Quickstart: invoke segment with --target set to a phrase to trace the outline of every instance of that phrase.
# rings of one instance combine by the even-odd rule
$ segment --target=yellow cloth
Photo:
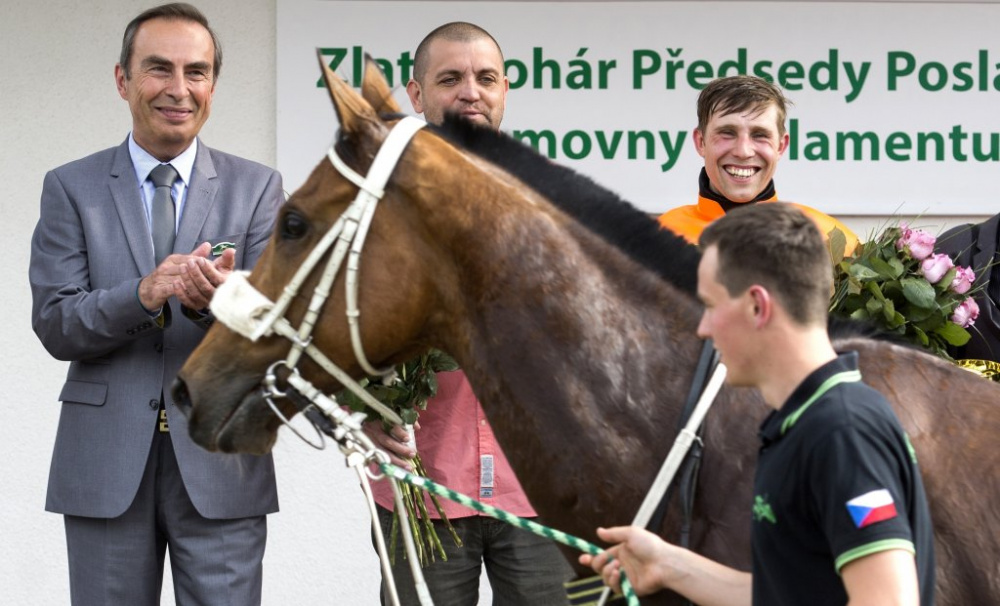
[[[988,360],[968,359],[962,359],[954,361],[957,365],[978,375],[1000,383],[1000,363]]]

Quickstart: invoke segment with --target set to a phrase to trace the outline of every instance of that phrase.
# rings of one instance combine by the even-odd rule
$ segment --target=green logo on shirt
[[[752,510],[753,516],[755,521],[759,522],[763,520],[769,521],[773,524],[777,523],[775,515],[769,503],[767,503],[766,496],[763,497],[759,495],[756,496]]]

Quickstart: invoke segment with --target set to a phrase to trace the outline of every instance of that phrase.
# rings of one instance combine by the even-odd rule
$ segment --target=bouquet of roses
[[[832,314],[870,321],[886,332],[898,334],[907,340],[949,360],[948,348],[963,345],[970,339],[969,329],[979,315],[979,307],[971,296],[975,275],[972,268],[957,266],[947,254],[934,254],[935,237],[925,231],[903,225],[886,228],[881,234],[860,245],[853,255],[845,258],[842,245],[837,250],[835,233],[830,238],[832,259],[834,263],[835,289],[830,308]]]
[[[412,435],[412,425],[416,423],[420,411],[426,409],[427,401],[437,393],[438,385],[435,373],[456,370],[460,367],[449,355],[437,350],[431,351],[396,367],[396,380],[387,386],[377,379],[363,379],[360,383],[367,392],[398,414]],[[432,523],[420,490],[406,483],[399,483],[421,565],[426,566],[439,555],[443,560],[448,560]],[[365,411],[370,415],[374,414],[356,395],[348,390],[344,390],[335,396],[338,402],[349,407],[354,411]],[[457,546],[462,546],[462,542],[444,512],[436,496],[430,493],[432,502],[439,516],[448,529]],[[395,554],[395,544],[398,538],[399,522],[398,512],[394,514],[390,538],[390,554]],[[426,477],[427,473],[418,454],[411,462],[414,472],[418,475]],[[383,426],[388,431],[392,425],[382,418]]]

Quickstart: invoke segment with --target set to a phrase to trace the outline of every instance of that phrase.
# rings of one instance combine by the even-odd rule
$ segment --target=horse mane
[[[585,227],[625,253],[631,258],[684,292],[695,295],[700,251],[684,239],[661,227],[652,217],[589,178],[566,167],[553,162],[530,147],[505,134],[472,123],[454,114],[447,114],[441,126],[430,126],[431,130],[455,146],[488,161],[512,174]]]
[[[700,250],[669,230],[661,228],[656,221],[613,192],[598,184],[588,177],[554,162],[506,134],[470,122],[455,114],[447,114],[442,125],[428,125],[428,129],[457,147],[488,161],[512,174],[591,231],[682,291],[693,295],[697,294],[697,269],[701,255]],[[888,342],[910,347],[916,347],[898,335],[886,332],[870,322],[830,315],[828,322],[828,333],[831,339],[838,341],[859,338]],[[386,114],[383,119],[401,119],[401,114]]]

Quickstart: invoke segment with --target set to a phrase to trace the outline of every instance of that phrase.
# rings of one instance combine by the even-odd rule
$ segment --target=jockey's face
[[[179,19],[156,18],[143,23],[136,32],[130,68],[130,77],[126,78],[124,69],[120,64],[115,67],[116,82],[120,96],[128,101],[133,119],[133,137],[139,146],[161,161],[171,160],[185,150],[192,142],[209,116],[215,85],[213,66],[215,51],[210,33],[201,24]]]
[[[731,296],[725,286],[717,281],[719,259],[717,246],[712,245],[705,250],[698,268],[698,296],[705,307],[697,332],[699,337],[705,339],[711,338],[720,355],[720,361],[728,367],[727,382],[734,385],[747,386],[757,386],[755,368],[760,354],[758,348],[760,344],[755,334],[755,316],[754,303],[749,290],[736,296]]]
[[[428,123],[441,124],[447,111],[455,113],[471,121],[499,130],[504,112],[509,82],[505,75],[501,52],[489,37],[481,37],[470,41],[451,41],[439,38],[432,41],[428,49],[427,67],[420,82],[411,79],[407,86],[407,92],[415,111],[423,114]]]
[[[777,119],[777,107],[772,104],[762,111],[755,109],[743,114],[733,113],[723,115],[713,114],[709,119],[704,132],[696,128],[692,134],[697,152],[704,158],[706,170],[712,191],[731,201],[740,203],[752,201],[770,183],[778,162],[788,145],[789,134],[781,135]]]

